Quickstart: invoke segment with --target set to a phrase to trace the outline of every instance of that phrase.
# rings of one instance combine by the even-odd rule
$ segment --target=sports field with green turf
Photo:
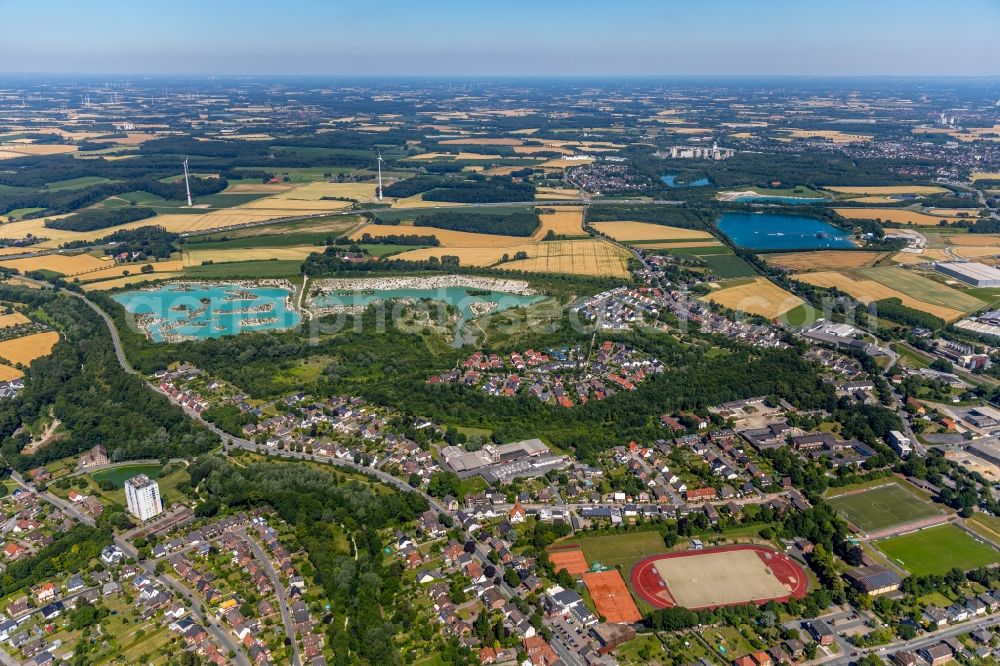
[[[859,492],[841,495],[827,498],[827,502],[847,520],[865,532],[871,532],[937,515],[940,513],[933,505],[891,480],[887,480],[886,484]]]
[[[944,574],[953,568],[968,570],[997,563],[1000,559],[1000,552],[988,545],[975,539],[955,525],[947,524],[895,537],[882,540],[875,543],[876,547],[895,563],[914,575]]]
[[[630,533],[581,537],[559,542],[560,546],[573,543],[579,543],[587,560],[592,565],[598,563],[610,568],[621,565],[626,574],[636,562],[645,557],[667,551],[663,538],[657,531],[641,531]]]

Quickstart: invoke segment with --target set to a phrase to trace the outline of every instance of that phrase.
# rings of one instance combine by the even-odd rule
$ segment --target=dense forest
[[[125,224],[149,218],[155,216],[156,212],[150,208],[128,207],[120,208],[103,208],[79,211],[67,217],[53,220],[45,220],[44,227],[79,232],[86,232]]]
[[[0,299],[27,304],[60,331],[61,337],[49,356],[36,359],[26,373],[24,388],[17,397],[0,402],[0,452],[8,464],[21,471],[84,451],[98,444],[106,446],[112,460],[169,457],[202,453],[217,445],[218,439],[204,428],[184,416],[180,408],[170,405],[166,398],[146,388],[138,377],[125,373],[118,363],[104,321],[81,300],[69,295],[0,284]],[[14,434],[21,424],[34,423],[50,411],[61,421],[66,433],[28,456],[21,451],[31,438],[26,433]]]
[[[237,466],[220,457],[210,456],[197,461],[190,468],[192,483],[221,504],[237,509],[270,506],[295,529],[295,537],[306,552],[316,580],[332,606],[325,620],[328,642],[338,657],[338,663],[351,661],[376,665],[401,663],[394,637],[403,631],[408,615],[396,599],[403,582],[404,564],[397,558],[385,558],[379,530],[405,525],[429,508],[426,500],[415,493],[376,493],[358,481],[344,482],[333,470],[323,471],[302,463],[253,463]],[[357,545],[356,560],[343,536],[345,530]]]
[[[398,181],[383,188],[383,195],[390,197],[403,198],[413,196],[422,192],[425,192],[439,186],[445,181],[440,177],[429,175],[419,175],[414,177]]]
[[[458,212],[441,211],[417,217],[413,226],[435,228],[476,233],[492,234],[523,237],[530,237],[541,225],[538,214],[534,212],[521,211],[504,214],[470,214]]]
[[[63,248],[69,249],[94,245],[110,245],[105,250],[105,254],[118,254],[122,252],[137,253],[141,255],[138,259],[143,260],[150,257],[167,258],[178,249],[174,244],[180,238],[179,234],[166,231],[164,227],[157,225],[151,225],[131,229],[114,231],[108,235],[93,241],[74,241],[63,244]]]
[[[884,319],[909,326],[926,328],[932,330],[940,329],[945,325],[945,321],[939,317],[905,306],[899,298],[889,298],[872,302],[867,308],[869,314]]]

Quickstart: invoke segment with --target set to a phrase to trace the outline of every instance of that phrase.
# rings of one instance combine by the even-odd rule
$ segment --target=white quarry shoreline
[[[479,276],[453,275],[413,277],[379,277],[320,279],[313,281],[310,286],[322,292],[366,290],[378,291],[400,289],[433,289],[455,287],[504,292],[521,295],[533,295],[538,293],[528,285],[528,281]]]

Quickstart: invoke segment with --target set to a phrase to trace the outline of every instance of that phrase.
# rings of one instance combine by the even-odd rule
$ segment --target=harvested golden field
[[[486,160],[497,160],[504,159],[499,155],[462,152],[456,154],[450,153],[430,152],[404,158],[407,160],[417,160],[422,161],[438,159],[445,159],[465,161]]]
[[[952,249],[956,256],[968,259],[977,259],[977,260],[1000,255],[1000,246],[959,246]]]
[[[792,138],[819,138],[826,139],[835,143],[841,143],[864,142],[869,141],[873,138],[872,135],[845,133],[838,130],[817,130],[792,129],[788,130],[780,130]]]
[[[977,218],[982,210],[975,208],[925,208],[924,211],[931,215],[947,217],[960,217],[964,216],[968,218]]]
[[[19,312],[15,312],[8,314],[0,315],[0,329],[5,329],[17,325],[29,323],[31,320],[21,313]]]
[[[842,217],[851,220],[863,219],[868,220],[881,220],[887,222],[893,222],[901,224],[911,224],[921,226],[936,226],[943,222],[953,222],[958,221],[962,218],[934,216],[919,212],[903,209],[857,208],[837,208],[832,209]]]
[[[603,240],[587,239],[588,240],[543,242],[534,245],[534,252],[529,252],[530,258],[507,263],[502,266],[506,269],[534,272],[619,277],[628,277],[627,261],[630,256],[628,252]]]
[[[140,145],[143,143],[157,138],[158,135],[146,133],[128,133],[125,137],[117,136],[100,140],[103,142],[113,143],[121,145]]]
[[[703,239],[709,241],[716,241],[715,237],[705,231],[668,226],[644,222],[628,221],[608,221],[604,222],[593,222],[590,226],[602,233],[618,241],[654,241]]]
[[[758,315],[772,319],[776,318],[804,303],[800,298],[784,290],[763,277],[756,277],[749,281],[741,280],[733,286],[727,287],[723,284],[723,288],[701,297],[700,300],[710,301],[731,309]]]
[[[829,288],[834,287],[850,295],[856,299],[866,304],[871,302],[888,298],[899,298],[904,305],[923,311],[949,321],[960,318],[964,315],[962,311],[922,302],[906,294],[886,286],[874,280],[833,271],[800,274],[796,279],[816,286]]]
[[[537,165],[537,168],[550,169],[562,169],[589,164],[593,162],[593,158],[586,157],[578,159],[562,158],[552,159]]]
[[[556,200],[575,199],[580,197],[580,191],[576,189],[568,189],[541,187],[536,190],[535,200]]]
[[[0,357],[14,364],[19,364],[27,365],[35,359],[49,354],[59,338],[59,333],[52,331],[47,331],[0,342]]]
[[[0,364],[0,381],[5,382],[20,378],[24,376],[24,373],[20,370],[4,364]]]
[[[510,259],[518,252],[526,252],[530,258],[542,243],[529,241],[518,245],[490,247],[486,246],[470,247],[431,247],[407,251],[393,256],[394,259],[417,260],[426,260],[431,257],[439,257],[443,255],[458,256],[463,266],[490,266],[500,262],[505,253]],[[504,267],[512,265],[508,263]]]
[[[127,286],[133,284],[151,280],[164,280],[173,278],[182,277],[183,273],[179,272],[173,273],[169,272],[146,275],[144,274],[133,275],[96,282],[85,283],[81,287],[85,292],[96,291],[104,291]]]
[[[883,252],[826,250],[821,251],[779,253],[763,255],[767,263],[786,269],[794,271],[823,270],[833,270],[847,268],[858,268],[872,265],[877,261],[885,256]]]
[[[974,183],[979,180],[1000,180],[1000,172],[973,172],[971,175],[971,179]]]
[[[435,235],[439,240],[443,248],[467,247],[472,248],[478,247],[497,248],[517,246],[532,242],[530,238],[476,233],[439,229],[428,227],[379,225],[368,224],[354,231],[349,237],[353,240],[358,240],[365,232],[374,237],[394,235]]]
[[[827,186],[822,189],[834,192],[846,194],[867,195],[880,196],[906,194],[937,194],[947,192],[947,188],[936,186],[906,185],[895,185],[893,186]]]
[[[323,181],[308,183],[308,184],[281,192],[265,199],[259,199],[250,203],[256,203],[262,201],[275,201],[300,200],[318,202],[324,197],[339,197],[357,200],[369,200],[376,196],[377,184],[374,182],[332,183]]]
[[[88,254],[69,255],[55,254],[25,258],[0,261],[0,266],[16,269],[22,273],[37,270],[51,270],[67,276],[71,276],[104,268],[108,266],[110,260],[97,258]]]
[[[324,248],[313,245],[304,245],[300,246],[239,248],[226,249],[184,250],[183,255],[183,262],[169,262],[181,264],[172,270],[180,270],[184,267],[197,266],[207,261],[218,263],[241,261],[270,260],[303,260],[310,254],[314,252],[321,252]]]
[[[557,146],[516,146],[513,150],[516,155],[533,155],[539,153],[548,153],[555,152],[564,155],[569,155],[573,154],[573,151],[569,149]]]
[[[34,144],[4,143],[0,148],[0,160],[7,159],[15,159],[30,156],[44,156],[73,153],[77,151],[77,146],[73,145],[57,144]]]
[[[522,141],[514,138],[510,138],[466,137],[468,138],[449,139],[438,142],[442,145],[465,145],[488,146],[520,146]]]
[[[534,233],[533,238],[541,239],[550,231],[557,235],[570,236],[587,236],[582,227],[583,210],[579,207],[560,206],[554,209],[554,212],[538,215],[541,222],[540,229]]]
[[[267,211],[286,216],[293,216],[307,214],[330,212],[342,210],[351,206],[353,202],[338,200],[320,200],[280,199],[269,197],[252,201],[235,208],[227,209],[231,211],[245,211],[260,212]]]
[[[81,281],[86,282],[90,282],[121,277],[128,275],[140,273],[140,268],[147,264],[141,263],[112,266],[81,274],[78,276]],[[180,260],[166,260],[168,261],[148,262],[153,268],[153,273],[170,272],[175,272],[183,269],[184,263]]]
[[[947,261],[951,259],[944,250],[938,249],[931,249],[925,248],[923,252],[919,254],[911,252],[899,252],[892,256],[891,260],[900,265],[913,265],[935,261]]]

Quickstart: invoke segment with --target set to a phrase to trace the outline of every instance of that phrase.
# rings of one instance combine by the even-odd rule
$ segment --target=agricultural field
[[[504,269],[536,272],[619,277],[628,277],[628,260],[630,256],[626,251],[605,241],[596,239],[586,240],[543,242],[534,244],[527,259],[514,261],[504,264]]]
[[[94,282],[88,282],[81,285],[84,292],[97,291],[105,291],[124,287],[138,283],[153,280],[163,280],[180,277],[184,274],[180,272],[164,272],[152,274],[137,274]]]
[[[775,266],[792,271],[828,270],[847,269],[867,267],[871,266],[886,256],[886,253],[866,251],[821,250],[819,251],[777,253],[762,255],[766,262]]]
[[[314,245],[306,245],[271,247],[254,247],[223,249],[210,248],[201,250],[197,245],[193,245],[191,249],[184,249],[183,254],[183,262],[166,262],[172,264],[176,263],[181,264],[180,268],[201,265],[207,261],[219,263],[247,261],[275,260],[291,260],[302,261],[310,254],[316,252],[322,252],[324,248]],[[172,268],[169,270],[179,270],[179,268]]]
[[[9,314],[0,315],[0,329],[4,329],[22,324],[30,323],[30,319],[21,313],[19,312],[14,312]]]
[[[545,187],[540,187],[536,189],[536,200],[542,201],[547,200],[562,200],[579,198],[580,194],[579,190],[573,189],[568,189]]]
[[[543,213],[539,215],[541,226],[531,238],[542,239],[549,231],[560,236],[571,236],[588,237],[582,227],[583,213],[582,208],[561,206],[548,213]]]
[[[644,244],[657,241],[705,241],[704,245],[719,245],[717,239],[709,233],[705,231],[668,226],[643,222],[627,221],[609,221],[605,222],[595,222],[590,225],[596,230],[618,241]]]
[[[958,527],[952,524],[946,524],[899,536],[892,537],[876,542],[876,547],[894,562],[913,575],[937,574],[942,575],[954,568],[965,570],[995,564],[1000,558],[1000,552],[988,545],[974,538]]]
[[[888,480],[884,485],[865,489],[860,491],[851,491],[826,498],[827,502],[848,521],[867,533],[939,515],[940,511],[928,502],[912,493],[900,484]]]
[[[905,185],[895,185],[891,186],[825,186],[824,189],[833,192],[844,194],[876,196],[884,196],[910,194],[921,195],[941,194],[950,191],[946,188],[939,186]]]
[[[983,307],[984,303],[977,298],[924,276],[914,270],[909,270],[897,267],[874,267],[876,268],[860,269],[859,273],[878,282],[898,291],[905,292],[923,302],[943,307],[951,307],[960,309],[964,312],[970,312]]]
[[[81,274],[77,276],[82,282],[92,282],[122,277],[139,273],[142,266],[148,265],[152,267],[154,273],[170,273],[182,270],[184,265],[182,261],[178,259],[161,261],[153,261],[140,264],[124,264],[116,266],[112,266]]]
[[[963,316],[966,311],[918,300],[917,293],[903,285],[905,291],[900,291],[857,271],[823,271],[799,274],[796,279],[816,286],[828,288],[834,287],[850,295],[865,304],[875,301],[890,298],[899,298],[904,305],[951,321]],[[958,298],[971,298],[955,290],[951,290]],[[947,288],[926,278],[920,278],[941,288]],[[973,310],[983,305],[977,299],[978,304]],[[915,273],[912,277],[919,277]]]
[[[804,304],[803,300],[779,287],[765,278],[758,277],[749,279],[734,280],[730,287],[722,282],[721,288],[703,296],[699,300],[710,301],[731,309],[774,319]]]
[[[864,142],[869,141],[874,137],[871,135],[845,133],[838,130],[817,130],[795,129],[790,129],[786,130],[778,130],[784,133],[789,137],[796,139],[803,139],[816,138],[825,139],[838,144],[843,143]]]
[[[45,356],[51,353],[52,349],[59,340],[59,335],[55,330],[33,334],[0,342],[0,357],[13,364],[19,364],[27,365],[37,358]]]
[[[849,220],[880,220],[884,222],[891,222],[901,224],[909,224],[919,226],[937,226],[944,222],[950,223],[962,220],[964,218],[929,215],[921,212],[903,209],[871,208],[834,208],[833,210],[842,217]]]
[[[49,255],[30,257],[19,259],[0,261],[0,266],[15,269],[23,273],[38,270],[46,270],[68,276],[72,276],[101,270],[113,265],[110,259],[97,258],[89,254],[78,254],[74,255],[62,254]]]
[[[21,378],[25,375],[22,371],[5,364],[0,363],[0,382],[6,382]]]
[[[980,180],[1000,180],[1000,173],[996,172],[973,172],[971,175],[971,179],[974,183]]]

